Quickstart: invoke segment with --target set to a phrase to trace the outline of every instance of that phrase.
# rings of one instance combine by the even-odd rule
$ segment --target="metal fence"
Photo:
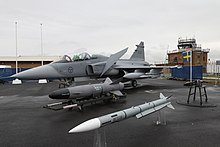
[[[207,64],[207,74],[219,74],[220,72],[220,60],[216,60],[218,61],[209,61]]]

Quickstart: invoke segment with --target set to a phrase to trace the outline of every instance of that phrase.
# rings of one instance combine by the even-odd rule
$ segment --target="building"
[[[178,40],[178,44],[177,46],[178,48],[179,49],[168,52],[168,64],[171,65],[175,65],[190,66],[190,64],[192,64],[192,66],[202,66],[203,72],[206,72],[207,70],[208,54],[210,50],[211,49],[202,49],[201,45],[199,45],[196,43],[196,39],[185,39],[179,38]],[[192,63],[189,62],[191,62],[191,58],[192,59]]]
[[[59,56],[44,56],[43,58],[40,56],[18,56],[17,59],[18,64],[18,68],[31,68],[36,67],[42,65],[42,58],[43,60],[43,64],[48,64],[54,61],[60,60],[63,57]],[[8,56],[4,56],[0,57],[0,65],[7,65],[12,67],[13,68],[17,67],[16,66],[16,57]]]

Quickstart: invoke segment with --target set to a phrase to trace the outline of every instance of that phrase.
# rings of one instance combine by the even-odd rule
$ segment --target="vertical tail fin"
[[[137,47],[130,58],[130,60],[139,61],[145,61],[145,57],[144,46],[144,42],[141,41],[139,45],[136,45]]]

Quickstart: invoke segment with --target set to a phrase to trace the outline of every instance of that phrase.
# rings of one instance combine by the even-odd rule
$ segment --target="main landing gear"
[[[131,83],[132,87],[137,87],[137,81],[136,80],[132,80]]]

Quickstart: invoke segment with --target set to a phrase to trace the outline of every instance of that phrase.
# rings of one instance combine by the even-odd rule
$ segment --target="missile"
[[[128,79],[135,79],[150,78],[156,78],[160,76],[160,71],[161,73],[162,68],[159,67],[158,69],[151,69],[149,72],[145,73],[137,70],[136,72],[128,73],[126,73],[123,77],[123,78]]]
[[[123,94],[119,91],[123,89],[124,89],[124,84],[120,83],[115,84],[114,82],[113,84],[110,78],[106,78],[105,82],[100,84],[94,84],[84,85],[72,87],[61,89],[54,91],[48,95],[52,99],[76,99],[91,98],[95,98],[100,97],[108,93],[110,93],[114,94],[118,96],[123,96]]]
[[[144,73],[139,73],[133,72],[135,73],[128,73],[123,76],[123,78],[130,79],[136,79],[141,78],[142,75],[143,77]]]
[[[94,118],[84,122],[70,130],[69,133],[76,133],[89,131],[94,130],[107,125],[124,120],[135,116],[139,119],[150,114],[160,110],[166,107],[173,109],[176,109],[171,105],[170,98],[171,97],[165,97],[161,92],[160,95],[160,99],[150,102],[146,103],[133,107],[120,111],[109,114],[96,118]]]

